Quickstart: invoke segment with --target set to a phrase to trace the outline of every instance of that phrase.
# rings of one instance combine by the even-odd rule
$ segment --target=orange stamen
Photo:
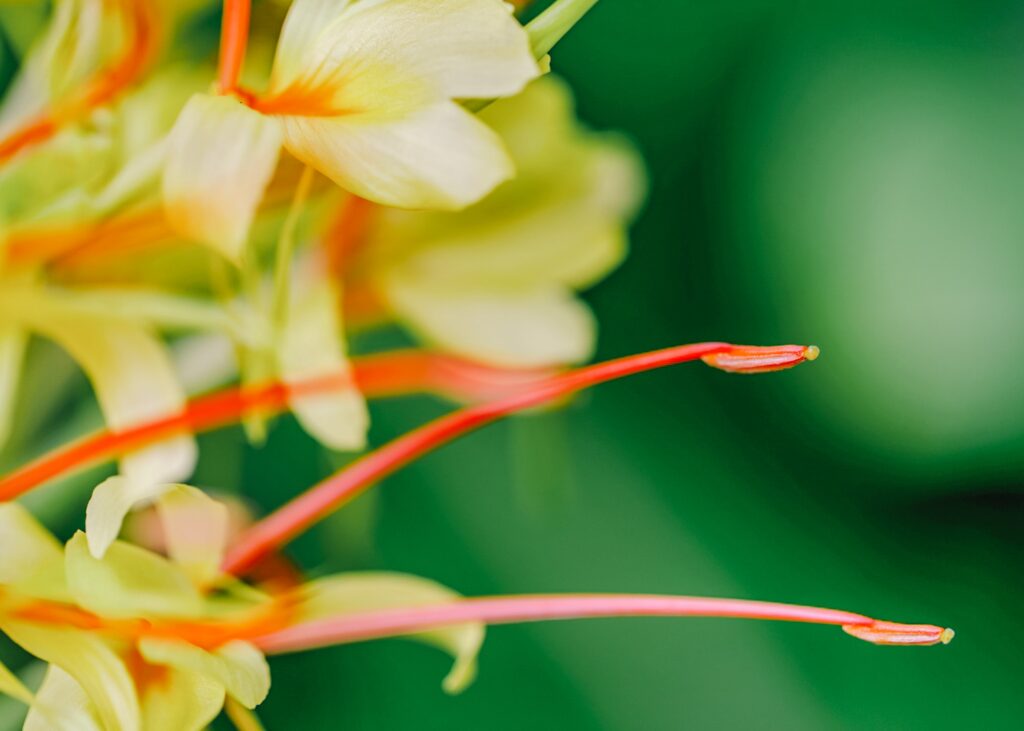
[[[534,595],[459,600],[442,605],[396,609],[354,614],[291,626],[255,640],[255,644],[268,653],[283,653],[408,634],[471,622],[498,624],[605,617],[697,617],[738,618],[838,625],[852,635],[865,639],[857,632],[884,625],[891,628],[889,644],[922,645],[950,641],[952,630],[924,625],[906,625],[877,621],[866,616],[838,610],[756,601],[680,596],[634,595]],[[935,642],[915,641],[921,628],[927,628]]]
[[[351,271],[354,260],[364,245],[377,208],[375,204],[357,196],[349,195],[338,208],[324,237],[328,260],[332,273],[340,280],[344,280]]]
[[[543,371],[514,371],[491,368],[454,358],[418,351],[397,351],[353,360],[352,373],[326,376],[288,385],[276,383],[253,387],[231,388],[190,402],[183,411],[116,432],[102,430],[52,452],[0,478],[0,501],[11,500],[52,479],[183,433],[199,432],[236,422],[244,414],[256,410],[271,413],[283,411],[292,397],[320,395],[357,386],[366,397],[381,398],[424,392],[462,400],[479,400],[507,394],[551,374]]]
[[[244,64],[247,47],[250,19],[250,0],[224,0],[222,19],[218,81],[219,89],[222,94],[232,93],[236,90],[240,74]]]
[[[293,500],[248,529],[231,549],[222,568],[227,572],[237,574],[246,570],[267,553],[278,549],[314,524],[356,497],[381,479],[445,444],[511,414],[552,402],[601,383],[653,369],[715,356],[735,354],[736,359],[744,357],[752,348],[721,343],[703,343],[656,351],[591,366],[547,379],[504,398],[466,408],[445,416],[413,431],[366,455]],[[765,358],[772,358],[773,369],[799,365],[817,350],[800,346],[783,346],[779,348],[759,348],[756,368],[761,368]],[[727,370],[741,369],[737,360],[731,360]],[[713,359],[708,364],[718,367]]]
[[[76,606],[45,600],[36,600],[8,610],[7,615],[19,620],[98,632],[128,640],[136,640],[147,637],[183,640],[200,647],[211,649],[237,639],[248,639],[278,632],[293,623],[297,595],[292,591],[265,605],[230,619],[204,620],[143,619],[139,618],[123,619],[103,617]]]

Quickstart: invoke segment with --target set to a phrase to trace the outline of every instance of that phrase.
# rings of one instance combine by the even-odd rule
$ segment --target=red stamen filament
[[[877,644],[920,645],[948,644],[953,636],[952,630],[930,625],[908,625],[878,621],[866,616],[837,610],[754,601],[675,596],[633,595],[544,595],[469,599],[442,605],[381,611],[350,615],[292,626],[255,639],[255,644],[269,653],[282,653],[408,634],[470,622],[498,624],[605,617],[709,617],[788,621],[842,626],[849,634]]]
[[[607,617],[695,617],[772,620],[841,626],[846,633],[874,644],[914,646],[948,644],[954,637],[953,630],[932,625],[916,625],[887,622],[847,611],[756,601],[680,596],[638,595],[535,595],[465,599],[441,605],[384,610],[346,615],[304,623],[294,623],[296,594],[285,593],[267,605],[231,619],[203,620],[176,620],[114,619],[102,617],[72,605],[40,600],[9,610],[12,616],[25,621],[94,631],[132,641],[145,637],[176,638],[210,650],[233,640],[251,641],[267,653],[287,653],[335,645],[412,634],[426,630],[472,622],[500,624]]]
[[[391,397],[421,392],[472,401],[502,396],[549,376],[550,372],[502,370],[436,354],[409,350],[353,359],[351,375],[328,376],[288,385],[276,383],[256,387],[228,389],[190,402],[183,412],[140,424],[118,432],[102,430],[52,452],[0,478],[0,501],[11,500],[52,479],[183,433],[203,431],[236,422],[246,413],[256,410],[271,413],[285,410],[291,397],[324,394],[357,386],[367,398]]]
[[[58,132],[62,125],[82,118],[93,110],[110,102],[139,78],[154,54],[156,43],[156,22],[153,16],[152,4],[146,0],[124,0],[126,6],[123,11],[129,42],[124,54],[111,66],[101,71],[85,85],[83,92],[16,130],[0,142],[0,163],[6,162],[23,149],[50,139]]]
[[[250,0],[224,0],[222,20],[220,54],[218,77],[219,90],[223,94],[234,93],[238,88],[238,82],[245,59],[246,54],[250,20]]]
[[[666,349],[586,367],[545,381],[504,398],[459,410],[419,428],[364,456],[345,469],[317,485],[254,525],[243,534],[229,553],[223,567],[226,572],[237,574],[249,568],[263,556],[285,544],[319,520],[353,499],[378,481],[413,461],[449,442],[508,415],[548,403],[601,383],[653,369],[731,353],[728,370],[742,373],[744,359],[749,359],[754,370],[764,370],[764,358],[771,356],[773,370],[797,365],[817,355],[817,349],[800,346],[784,346],[773,348],[753,348],[722,343],[705,343]]]

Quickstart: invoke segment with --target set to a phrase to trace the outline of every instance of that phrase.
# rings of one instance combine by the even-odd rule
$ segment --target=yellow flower
[[[525,31],[502,0],[297,0],[291,6],[281,34],[267,92],[259,96],[195,96],[186,105],[172,133],[163,183],[166,209],[173,224],[185,235],[210,245],[232,260],[239,260],[254,213],[277,162],[280,146],[354,194],[388,205],[413,208],[457,209],[473,203],[513,174],[512,165],[498,137],[455,99],[505,97],[516,93],[540,73]]]
[[[355,244],[356,261],[349,262],[339,253],[355,300],[368,290],[396,319],[427,342],[463,356],[498,365],[535,367],[583,361],[592,355],[595,327],[591,313],[573,294],[599,280],[620,263],[627,252],[626,229],[644,194],[644,178],[639,157],[620,136],[587,132],[574,119],[570,90],[556,78],[536,80],[522,95],[493,104],[479,115],[505,140],[519,174],[482,201],[461,212],[415,212],[375,209],[361,241]],[[353,243],[335,240],[336,247]],[[346,236],[343,220],[340,237]]]
[[[144,629],[160,622],[195,620],[224,609],[225,600],[207,599],[179,564],[129,544],[116,542],[103,560],[97,560],[87,551],[84,534],[78,533],[64,548],[17,504],[0,505],[0,540],[5,558],[0,573],[0,630],[31,654],[51,664],[42,686],[34,696],[7,671],[0,689],[31,704],[26,729],[61,729],[178,730],[203,728],[220,712],[226,693],[250,708],[261,702],[269,688],[269,672],[262,654],[246,642],[234,641],[206,650],[172,637],[147,637]],[[174,496],[195,511],[216,516],[223,509],[197,491],[182,487]]]
[[[208,592],[216,580],[228,533],[226,509],[193,488],[180,485],[157,502],[169,559],[127,542],[115,542],[102,560],[91,555],[80,532],[63,547],[18,504],[0,504],[0,630],[32,655],[50,664],[41,688],[34,694],[12,673],[0,663],[0,691],[30,705],[26,730],[115,729],[122,731],[188,731],[204,728],[220,711],[228,697],[250,710],[261,703],[270,688],[270,673],[263,654],[251,641],[288,627],[372,611],[435,605],[458,599],[456,594],[428,580],[396,574],[355,574],[324,578],[271,596],[232,581],[220,582],[221,593]],[[454,693],[472,680],[484,631],[481,623],[471,622],[421,633],[414,637],[452,652],[457,661],[444,685]]]

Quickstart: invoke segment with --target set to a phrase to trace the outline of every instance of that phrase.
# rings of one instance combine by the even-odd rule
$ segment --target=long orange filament
[[[245,61],[250,23],[250,0],[224,0],[222,20],[220,55],[218,74],[218,85],[221,93],[226,94],[234,92],[238,87],[238,81]]]
[[[9,160],[23,149],[50,139],[66,124],[82,119],[95,109],[111,102],[139,78],[152,59],[156,46],[156,32],[158,25],[154,16],[153,3],[146,0],[122,0],[123,5],[122,12],[129,40],[126,50],[113,65],[101,71],[86,84],[83,91],[45,113],[40,117],[27,123],[0,142],[0,164]]]
[[[851,635],[877,644],[920,645],[948,644],[953,636],[952,630],[932,625],[910,625],[878,621],[863,615],[838,610],[756,601],[680,596],[636,595],[536,595],[467,599],[440,605],[360,613],[291,626],[253,640],[262,650],[272,653],[283,653],[415,633],[470,622],[501,624],[604,617],[707,617],[789,621],[842,626]]]
[[[704,343],[660,350],[591,366],[548,379],[504,398],[459,410],[417,429],[366,455],[249,528],[230,551],[223,566],[225,571],[236,574],[243,572],[267,554],[285,544],[318,521],[356,497],[378,481],[418,458],[457,438],[511,414],[548,403],[601,383],[653,369],[731,353],[728,369],[735,372],[743,371],[742,360],[748,359],[753,370],[765,370],[765,359],[770,357],[772,369],[793,367],[818,354],[816,349],[802,346],[783,346],[772,348],[754,348],[723,343]]]
[[[406,350],[359,358],[352,362],[352,373],[321,377],[291,384],[274,383],[256,387],[228,389],[190,402],[184,411],[116,432],[102,430],[52,452],[0,478],[0,501],[11,500],[52,479],[183,433],[204,431],[235,422],[244,414],[252,411],[277,412],[285,409],[290,398],[323,394],[348,388],[354,383],[369,399],[420,393],[432,393],[457,400],[475,401],[505,395],[551,374],[543,371],[497,369],[450,357],[420,351]]]
[[[472,622],[499,624],[606,617],[710,617],[784,621],[841,626],[850,635],[875,644],[914,646],[947,644],[953,639],[953,630],[933,625],[893,623],[846,611],[768,602],[683,596],[598,594],[594,595],[537,595],[466,599],[432,606],[392,609],[344,615],[307,622],[295,622],[298,594],[290,591],[261,606],[234,618],[184,620],[162,619],[120,619],[103,617],[73,605],[43,600],[32,601],[8,610],[9,616],[24,621],[94,631],[133,642],[146,637],[182,640],[206,649],[214,649],[236,639],[250,641],[267,653],[286,653],[335,645],[417,633],[422,631]]]

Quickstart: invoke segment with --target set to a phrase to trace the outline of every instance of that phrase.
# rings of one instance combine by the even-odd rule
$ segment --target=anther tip
[[[819,357],[820,353],[820,347],[813,345],[806,347],[804,357],[806,361],[814,361]]]
[[[947,645],[954,639],[955,635],[954,629],[949,628],[945,628],[940,635],[940,642],[945,645]]]

